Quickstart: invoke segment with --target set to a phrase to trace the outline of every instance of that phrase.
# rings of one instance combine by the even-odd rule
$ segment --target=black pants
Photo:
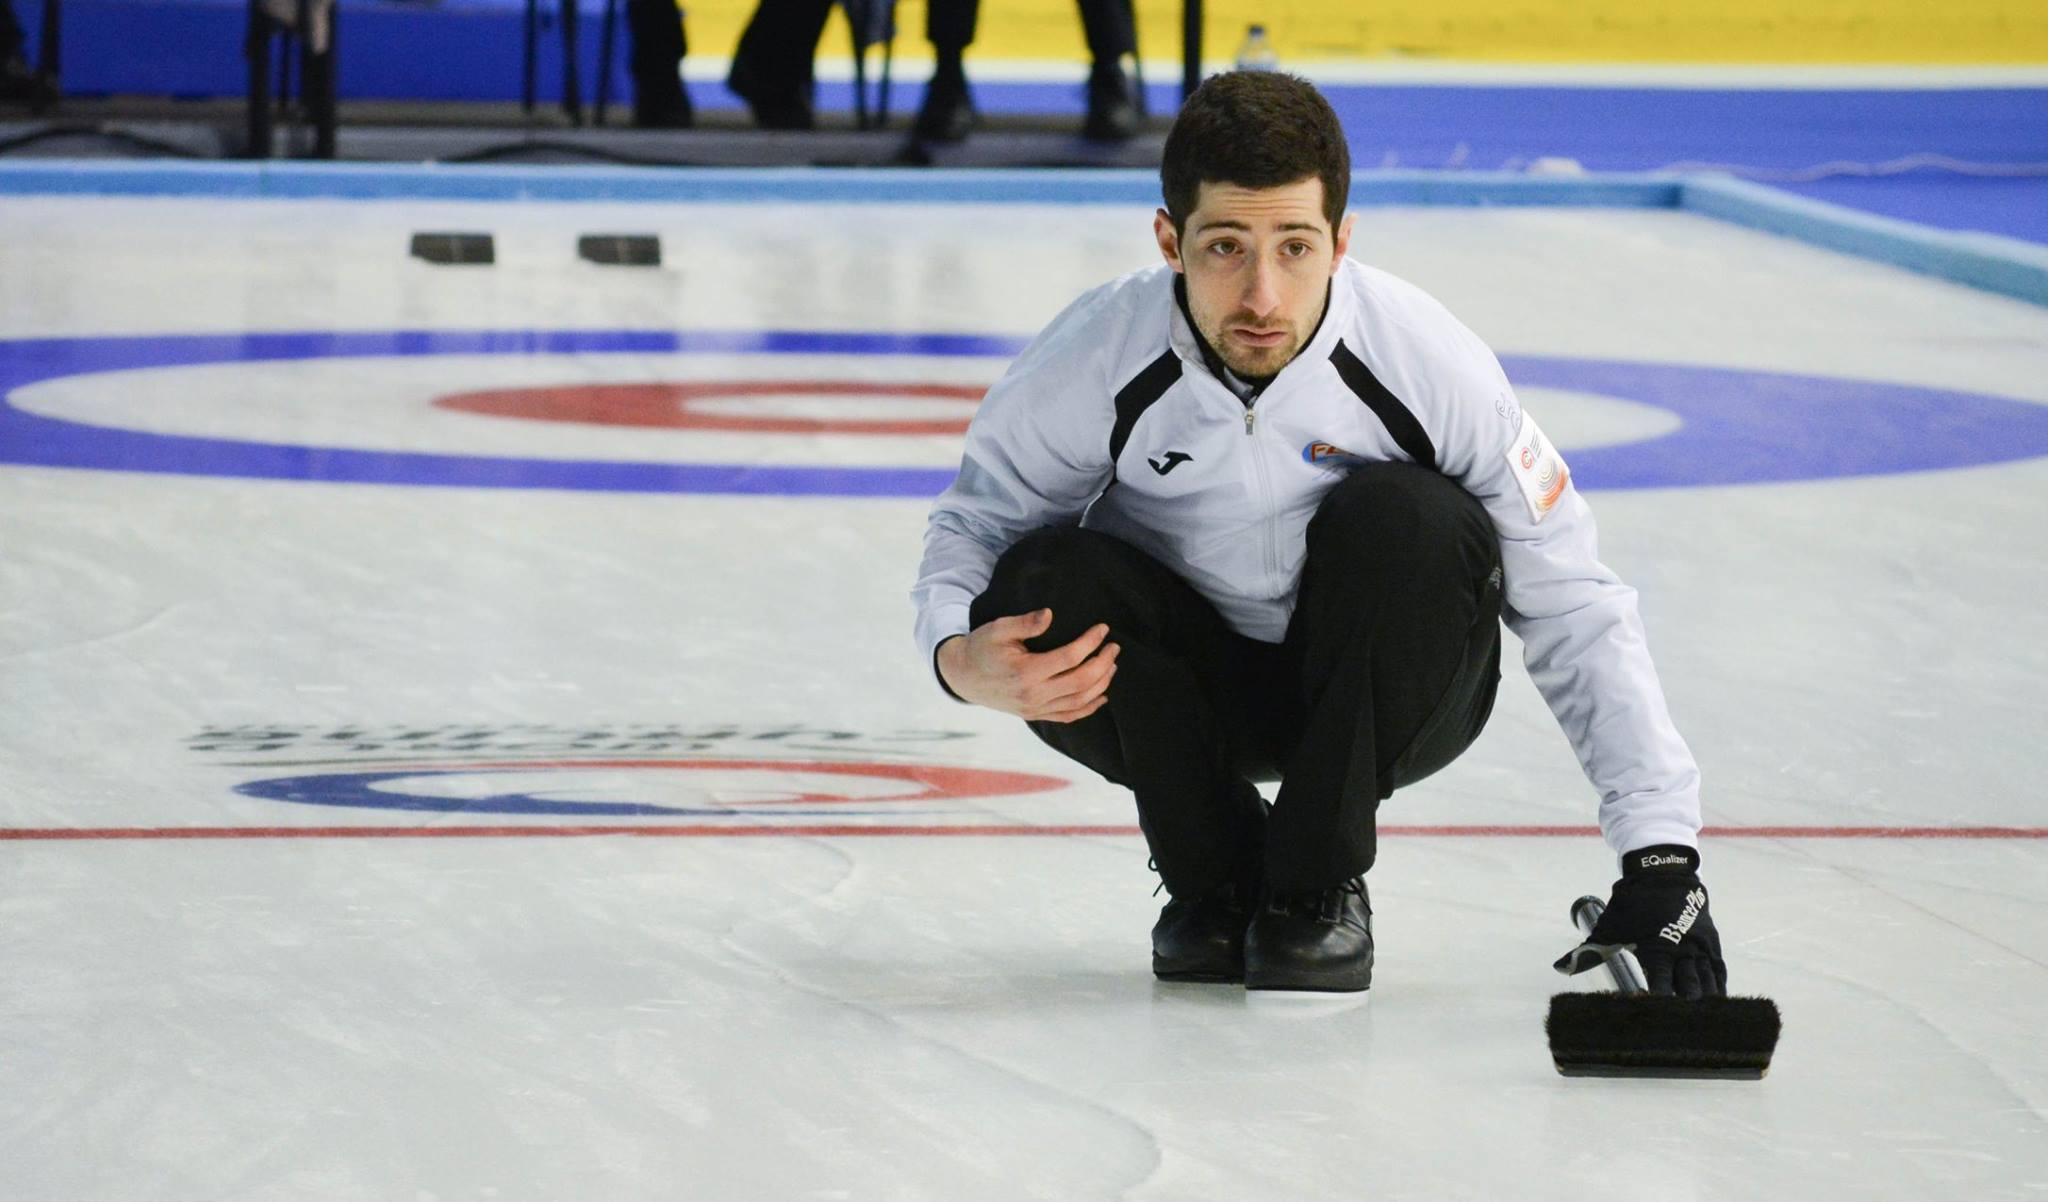
[[[1080,722],[1030,724],[1045,743],[1135,793],[1140,822],[1165,885],[1174,894],[1196,894],[1232,880],[1294,893],[1324,889],[1367,871],[1376,859],[1376,807],[1389,794],[1446,766],[1474,741],[1490,714],[1499,678],[1501,573],[1497,536],[1481,505],[1455,484],[1426,468],[1391,463],[1362,466],[1329,493],[1308,527],[1306,561],[1285,640],[1276,646],[1237,635],[1206,600],[1165,565],[1112,536],[1077,528],[1044,529],[1021,540],[1000,558],[989,586],[971,607],[972,624],[1051,607],[1052,628],[1029,646],[1048,651],[1104,621],[1121,650],[1107,705]],[[1251,781],[1278,777],[1282,784],[1269,814]]]
[[[813,76],[813,61],[833,0],[762,0],[742,34],[733,58],[745,61],[754,77],[772,90],[801,87],[807,95]],[[1136,50],[1130,0],[1077,0],[1090,54],[1095,63],[1113,63]],[[926,36],[931,45],[942,52],[960,53],[973,42],[978,19],[979,0],[931,0],[927,8]]]
[[[12,0],[0,0],[0,62],[20,57],[25,41],[24,31],[17,21],[12,10]]]
[[[679,78],[680,64],[686,53],[686,37],[677,0],[627,0],[627,17],[630,34],[630,57],[636,119],[645,125],[677,122],[689,114],[689,106]]]

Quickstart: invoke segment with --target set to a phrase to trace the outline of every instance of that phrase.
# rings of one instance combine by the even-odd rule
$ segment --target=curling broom
[[[1708,997],[1693,999],[1648,992],[1635,960],[1617,952],[1604,961],[1616,987],[1614,992],[1571,992],[1553,995],[1545,1025],[1556,1070],[1565,1076],[1760,1080],[1767,1072],[1780,1032],[1780,1015],[1772,1000],[1760,997]],[[1587,896],[1572,905],[1572,920],[1582,932],[1589,934],[1605,909],[1599,898]]]

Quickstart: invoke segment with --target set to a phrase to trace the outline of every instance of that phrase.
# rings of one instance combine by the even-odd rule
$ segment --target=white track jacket
[[[1527,669],[1600,795],[1599,825],[1616,853],[1667,842],[1698,846],[1698,767],[1673,725],[1646,644],[1634,592],[1597,560],[1595,522],[1559,455],[1520,406],[1492,351],[1430,295],[1387,273],[1346,259],[1335,273],[1324,318],[1310,342],[1249,405],[1212,371],[1175,295],[1175,274],[1165,264],[1122,277],[1082,296],[1051,322],[988,392],[969,428],[960,473],[931,511],[914,599],[919,650],[929,667],[942,640],[969,631],[969,603],[986,587],[999,554],[1024,535],[1044,526],[1075,523],[1123,538],[1179,572],[1243,635],[1271,643],[1283,639],[1304,562],[1306,528],[1324,495],[1355,463],[1388,460],[1421,464],[1449,476],[1483,504],[1498,533],[1504,568],[1505,622],[1523,644]]]

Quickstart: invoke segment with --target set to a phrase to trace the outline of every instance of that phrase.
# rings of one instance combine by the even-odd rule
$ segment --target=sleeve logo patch
[[[1570,472],[1560,455],[1541,432],[1532,416],[1525,409],[1521,414],[1519,433],[1505,453],[1513,475],[1528,507],[1532,522],[1540,523],[1557,506],[1570,482]]]

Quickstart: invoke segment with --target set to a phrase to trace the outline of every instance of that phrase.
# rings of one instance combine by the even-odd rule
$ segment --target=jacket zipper
[[[1260,535],[1262,559],[1270,590],[1278,573],[1276,561],[1272,488],[1268,472],[1259,446],[1254,442],[1250,449],[1260,490],[1259,501],[1263,514],[1260,524]],[[1247,403],[1244,417],[1247,438],[1255,437],[1255,412],[1253,406]]]

